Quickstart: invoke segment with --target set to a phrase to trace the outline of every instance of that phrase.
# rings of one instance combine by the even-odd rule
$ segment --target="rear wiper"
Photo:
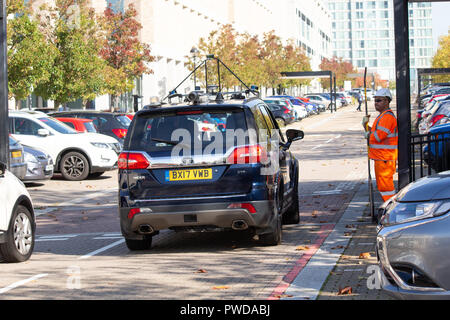
[[[189,147],[187,148],[191,147],[186,144],[178,142],[179,141],[168,140],[157,138],[151,138],[151,140],[164,143],[175,146],[175,145],[179,145],[183,147]]]

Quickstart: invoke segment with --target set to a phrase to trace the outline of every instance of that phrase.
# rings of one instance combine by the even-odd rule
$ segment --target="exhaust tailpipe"
[[[154,230],[150,225],[146,224],[141,224],[143,225],[140,225],[138,229],[139,233],[144,234],[150,234],[154,232]]]
[[[232,222],[232,229],[235,230],[244,230],[248,229],[248,224],[243,220],[236,220]]]

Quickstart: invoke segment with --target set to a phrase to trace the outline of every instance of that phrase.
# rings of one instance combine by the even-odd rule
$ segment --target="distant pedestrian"
[[[397,120],[389,105],[392,100],[392,96],[389,90],[384,88],[377,91],[375,95],[375,109],[380,113],[374,122],[372,127],[368,126],[369,116],[364,116],[362,124],[366,132],[366,136],[369,140],[369,158],[374,160],[375,168],[376,181],[378,189],[384,201],[386,201],[390,198],[395,195],[395,190],[393,178],[396,171],[396,163],[398,156],[398,135]]]
[[[362,96],[359,92],[357,95],[357,99],[359,104],[356,110],[358,111],[362,111],[361,109],[361,105],[363,101]]]

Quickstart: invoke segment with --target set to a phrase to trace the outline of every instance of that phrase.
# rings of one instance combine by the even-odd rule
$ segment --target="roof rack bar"
[[[198,69],[204,64],[205,64],[206,59],[205,61],[201,62],[188,76],[177,85],[174,89],[170,91],[168,95],[161,100],[163,101],[173,94],[174,93],[176,93],[176,91],[190,76],[195,73],[197,69]]]

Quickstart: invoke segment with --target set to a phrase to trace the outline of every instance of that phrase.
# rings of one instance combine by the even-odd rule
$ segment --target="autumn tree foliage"
[[[200,38],[198,45],[198,49],[202,57],[206,57],[209,54],[213,54],[221,60],[226,66],[235,65],[238,63],[238,58],[236,50],[238,34],[232,27],[231,25],[226,25],[220,30],[212,31],[207,38]],[[238,85],[238,81],[222,66],[219,66],[220,70],[220,85],[224,88],[229,88]],[[213,84],[219,85],[219,82],[217,68],[217,64],[215,60],[207,61],[208,79],[208,85]],[[206,82],[206,78],[204,72],[200,72],[196,74],[198,81],[205,86]]]
[[[16,108],[19,108],[20,101],[29,96],[40,82],[49,80],[50,74],[49,70],[52,63],[53,52],[51,47],[47,45],[44,34],[40,31],[38,22],[34,20],[30,17],[31,12],[29,7],[25,6],[23,0],[8,0],[8,14],[12,14],[16,15],[16,19],[10,19],[7,24],[8,64],[8,86],[10,98],[14,97],[16,102]]]
[[[274,31],[264,33],[261,39],[257,36],[246,33],[241,34],[235,31],[230,24],[211,32],[207,38],[201,38],[198,43],[199,55],[197,62],[201,61],[209,54],[213,54],[218,57],[239,76],[242,81],[248,85],[256,85],[260,87],[272,88],[272,94],[279,88],[295,85],[300,85],[301,83],[297,81],[285,81],[280,79],[282,71],[302,71],[311,70],[309,58],[304,53],[302,49],[290,42],[284,45],[280,37],[276,36]],[[229,88],[242,85],[227,71],[221,68],[221,83],[224,88]],[[217,77],[216,68],[208,66],[208,83],[211,84]],[[186,67],[192,71],[194,66],[192,56],[187,56]],[[204,72],[196,72],[197,80],[204,84],[205,80]]]
[[[104,12],[101,22],[105,37],[101,42],[100,55],[107,63],[107,67],[106,71],[110,74],[106,79],[106,91],[113,96],[111,109],[117,110],[118,106],[118,97],[123,94],[132,90],[134,86],[135,79],[145,74],[154,73],[147,64],[154,61],[149,45],[142,43],[139,39],[139,32],[143,27],[136,19],[138,13],[131,3],[125,12],[115,12],[110,5]]]
[[[355,80],[348,77],[348,74],[357,73],[357,71],[350,62],[344,61],[343,58],[333,57],[331,59],[323,58],[319,67],[323,71],[331,71],[335,74],[336,78],[336,87],[344,87],[344,81],[351,80]],[[323,87],[329,89],[330,87],[330,83],[329,79],[322,79],[321,81]]]
[[[439,42],[439,46],[437,51],[432,59],[432,68],[450,68],[450,34],[440,37]],[[433,77],[435,82],[445,82],[450,81],[450,75],[444,75],[442,76],[437,76]]]
[[[62,104],[80,99],[85,102],[94,98],[99,95],[104,93],[104,84],[107,77],[105,70],[106,63],[99,55],[101,40],[100,28],[97,23],[94,10],[90,8],[88,0],[55,0],[54,6],[43,5],[36,16],[40,23],[40,27],[46,36],[46,41],[53,54],[51,66],[48,70],[50,74],[49,78],[38,83],[34,91],[35,94],[47,99],[55,101],[55,109]]]

